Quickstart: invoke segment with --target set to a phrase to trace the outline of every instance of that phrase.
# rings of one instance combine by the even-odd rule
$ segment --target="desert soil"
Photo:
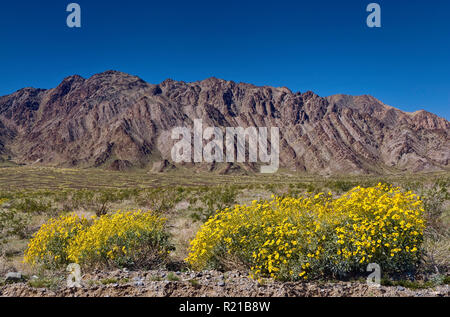
[[[82,288],[67,288],[62,280],[60,287],[44,288],[34,288],[25,282],[10,284],[0,288],[0,297],[449,297],[450,290],[448,285],[438,286],[434,288],[413,290],[398,286],[391,286],[369,287],[365,282],[337,282],[317,283],[295,282],[285,283],[273,281],[266,281],[260,284],[253,280],[248,278],[246,274],[235,271],[224,273],[215,271],[193,272],[179,272],[171,273],[167,271],[146,271],[132,272],[116,270],[109,272],[96,272],[85,274],[82,278]]]

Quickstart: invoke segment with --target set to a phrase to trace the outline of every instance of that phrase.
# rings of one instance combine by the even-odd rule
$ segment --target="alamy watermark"
[[[371,3],[367,6],[366,11],[370,13],[367,18],[366,22],[368,27],[373,28],[381,28],[381,6],[377,3]]]
[[[242,163],[246,162],[247,154],[248,153],[248,162],[253,163],[263,163],[268,165],[261,166],[260,173],[275,173],[279,167],[279,127],[270,127],[270,143],[268,137],[268,127],[228,127],[224,128],[226,136],[220,127],[207,127],[203,130],[203,124],[202,120],[194,120],[194,126],[192,129],[187,127],[177,127],[172,130],[172,140],[179,140],[172,148],[171,152],[172,160],[177,163],[224,162],[231,163],[235,162]],[[248,152],[245,149],[248,142]],[[270,145],[270,153],[267,151]],[[204,145],[204,141],[209,142]]]
[[[69,274],[67,278],[67,287],[72,288],[80,288],[82,287],[81,282],[82,278],[81,277],[81,269],[80,265],[75,263],[72,263],[68,265],[67,269],[66,269]]]
[[[71,13],[67,16],[66,23],[69,28],[81,28],[81,8],[79,4],[77,3],[71,3],[66,7],[66,12],[70,12]]]
[[[370,287],[380,287],[381,285],[381,268],[379,264],[375,263],[369,263],[367,267],[367,272],[371,272],[367,278],[367,285]]]
[[[69,3],[66,8],[66,12],[71,13],[67,16],[66,23],[69,28],[81,28],[81,6],[77,3]],[[381,28],[381,6],[377,3],[371,3],[366,6],[366,11],[370,13],[367,18],[366,21],[367,26],[371,28]]]

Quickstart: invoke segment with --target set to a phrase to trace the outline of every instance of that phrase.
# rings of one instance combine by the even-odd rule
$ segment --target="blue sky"
[[[213,76],[220,78],[259,85],[285,86],[295,91],[311,90],[323,96],[339,93],[358,95],[371,94],[386,103],[406,111],[426,109],[450,120],[450,0],[400,0],[378,1],[382,10],[382,29],[371,29],[366,26],[366,6],[373,1],[357,0],[274,1],[256,0],[240,0],[218,1],[213,0],[167,1],[137,0],[118,1],[86,0],[48,0],[30,1],[1,1],[0,9],[0,95],[8,94],[23,87],[53,88],[65,77],[76,73],[85,77],[110,69],[118,70],[136,75],[151,83],[158,83],[167,78],[186,81],[194,81]],[[66,26],[66,6],[71,2],[80,3],[82,10],[82,29],[71,29]]]

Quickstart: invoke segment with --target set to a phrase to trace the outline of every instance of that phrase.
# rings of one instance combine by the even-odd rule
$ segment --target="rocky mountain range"
[[[213,78],[191,83],[167,80],[159,84],[150,84],[137,77],[114,71],[107,71],[87,79],[77,76],[67,77],[55,89],[24,88],[10,95],[0,97],[0,157],[21,164],[72,167],[101,167],[121,170],[133,167],[147,168],[159,171],[175,168],[190,168],[228,173],[236,171],[250,172],[257,170],[253,163],[197,163],[174,164],[171,158],[171,149],[175,141],[171,140],[171,129],[178,126],[192,126],[194,119],[202,119],[205,125],[223,127],[280,127],[280,167],[292,171],[325,174],[350,174],[430,171],[448,169],[450,154],[450,122],[426,111],[408,113],[384,104],[372,96],[335,95],[323,98],[312,92],[293,92],[287,88],[262,87]]]

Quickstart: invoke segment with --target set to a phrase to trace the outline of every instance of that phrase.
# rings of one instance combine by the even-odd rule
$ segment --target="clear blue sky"
[[[406,111],[426,109],[450,120],[450,0],[372,0],[325,0],[303,1],[230,0],[226,1],[206,0],[161,1],[143,0],[110,1],[94,0],[30,0],[26,1],[0,1],[0,95],[8,94],[23,87],[53,88],[66,76],[77,74],[87,77],[111,68],[136,75],[151,83],[158,83],[167,78],[186,81],[196,81],[212,76],[225,79],[262,85],[286,86],[295,91],[311,90],[323,96],[339,93],[358,95],[371,94],[386,103]],[[65,25],[67,14],[64,9],[71,2],[80,3],[82,10],[82,29],[70,29]],[[369,29],[365,23],[367,15],[365,8],[371,2],[378,2],[382,9],[382,29]]]

